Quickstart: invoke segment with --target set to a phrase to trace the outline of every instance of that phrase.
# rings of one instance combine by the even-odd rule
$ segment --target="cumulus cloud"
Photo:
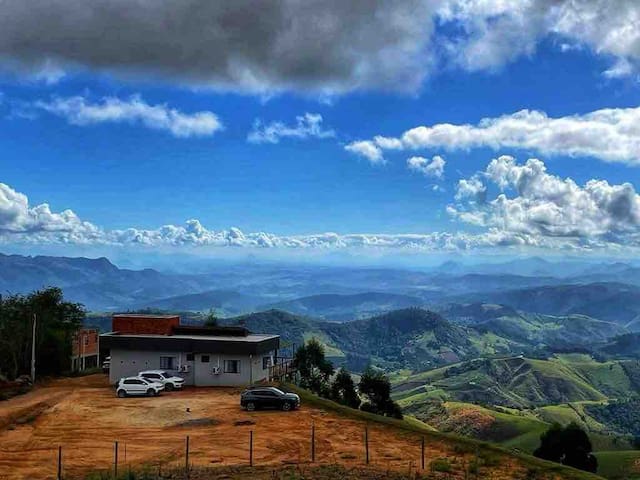
[[[266,125],[259,119],[254,122],[253,130],[247,136],[248,141],[254,143],[269,143],[276,144],[283,138],[295,138],[299,139],[316,138],[328,138],[335,137],[335,131],[331,129],[324,129],[322,125],[323,119],[320,114],[308,113],[303,114],[305,115],[297,116],[295,125],[287,125],[281,122],[273,122]]]
[[[60,242],[89,241],[99,240],[102,234],[99,228],[89,222],[83,221],[71,210],[65,210],[58,213],[52,212],[49,205],[45,203],[34,206],[30,206],[26,195],[16,191],[5,183],[0,183],[0,237],[4,238],[13,237],[27,237],[35,239],[45,239],[50,238]]]
[[[176,80],[184,84],[201,85],[218,89],[260,93],[288,90],[327,92],[341,92],[359,89],[413,90],[420,85],[428,70],[429,41],[432,31],[433,2],[429,0],[378,0],[367,2],[276,0],[235,0],[231,2],[213,2],[209,0],[160,0],[156,1],[102,0],[3,0],[0,21],[0,55],[10,66],[27,71],[36,71],[51,60],[67,69],[86,68],[118,74],[123,77],[144,74]]]
[[[379,162],[383,161],[384,150],[411,150],[427,148],[442,148],[448,150],[464,150],[483,147],[496,149],[508,147],[518,149],[533,150],[549,155],[589,156],[612,162],[617,162],[635,165],[640,164],[640,107],[602,109],[585,114],[553,118],[540,111],[524,110],[508,115],[482,119],[478,124],[450,124],[446,123],[417,127],[406,131],[398,138],[377,136],[370,140],[362,140],[349,144],[345,148],[349,151]]]
[[[179,138],[210,136],[223,128],[222,124],[217,115],[209,111],[203,111],[192,113],[185,113],[164,104],[152,105],[146,102],[139,96],[133,96],[125,100],[113,97],[107,97],[98,102],[93,102],[82,96],[56,97],[48,101],[36,101],[29,105],[32,109],[41,110],[63,118],[71,124],[79,126],[103,123],[120,123],[139,124],[150,129],[166,131]]]
[[[444,176],[444,170],[446,162],[440,155],[434,155],[431,160],[420,156],[414,156],[407,159],[407,165],[409,169],[423,174],[424,176],[438,179],[442,179]]]
[[[439,20],[445,24],[454,24],[458,27],[456,33],[442,40],[450,57],[458,64],[468,70],[496,69],[522,55],[530,55],[535,52],[538,44],[546,38],[560,38],[563,52],[569,45],[573,49],[584,45],[598,54],[615,58],[617,62],[625,62],[637,64],[640,59],[640,31],[637,27],[640,16],[640,3],[634,0],[532,0],[512,1],[490,0],[446,0],[438,11]],[[631,73],[631,69],[618,69],[617,73]]]
[[[637,238],[640,231],[640,197],[630,183],[613,185],[604,180],[593,179],[580,186],[570,178],[562,178],[548,173],[545,164],[537,159],[530,159],[523,164],[518,164],[512,156],[502,156],[491,161],[485,170],[468,180],[460,182],[457,196],[458,204],[449,207],[449,213],[465,222],[498,230],[506,234],[542,239],[557,239],[562,238],[585,245],[611,244],[626,245],[637,245]],[[491,186],[499,190],[496,196],[490,199],[477,197],[478,192],[485,194]],[[475,196],[475,201],[467,201]]]
[[[372,165],[384,164],[385,160],[383,157],[383,153],[381,148],[371,141],[354,141],[345,146],[346,150],[357,155],[365,157]]]

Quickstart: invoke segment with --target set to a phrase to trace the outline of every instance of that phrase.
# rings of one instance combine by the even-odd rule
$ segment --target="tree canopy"
[[[331,399],[337,402],[348,406],[355,409],[359,408],[361,401],[356,391],[355,385],[350,373],[342,366],[338,372],[331,385],[331,390],[330,395]]]
[[[294,358],[294,363],[300,375],[300,380],[301,386],[319,395],[328,396],[329,380],[334,372],[334,366],[325,357],[324,348],[317,339],[313,338],[297,349]]]
[[[402,418],[401,407],[391,399],[391,386],[389,380],[383,373],[372,368],[368,367],[363,374],[360,381],[359,386],[359,392],[368,399],[368,402],[362,405],[361,409],[382,415],[398,418]]]
[[[0,373],[11,379],[30,372],[33,316],[37,316],[36,351],[36,364],[38,373],[46,375],[57,375],[69,369],[72,350],[71,340],[73,335],[82,325],[86,313],[83,305],[64,301],[62,290],[58,288],[48,288],[25,295],[11,295],[0,298]]]
[[[534,456],[559,463],[579,469],[596,473],[598,465],[596,457],[592,453],[592,445],[586,432],[576,423],[573,422],[564,427],[559,424],[554,424],[545,432],[540,436],[541,442],[539,448],[534,451]]]

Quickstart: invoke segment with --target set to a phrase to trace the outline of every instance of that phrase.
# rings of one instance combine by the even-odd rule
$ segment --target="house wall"
[[[187,353],[173,352],[127,350],[111,349],[111,360],[109,376],[111,384],[123,377],[137,375],[141,370],[160,369],[160,357],[168,356],[175,357],[176,369],[169,371],[184,378],[187,385],[204,386],[243,386],[266,379],[268,375],[268,369],[263,369],[263,356],[271,356],[272,352],[254,357],[246,355],[236,355],[209,353],[195,353],[192,361],[187,360]],[[240,360],[240,373],[224,373],[224,360]],[[220,366],[220,374],[213,374],[213,367]],[[209,362],[205,364],[202,360],[203,355],[209,355]],[[188,372],[179,371],[179,367],[188,365]]]

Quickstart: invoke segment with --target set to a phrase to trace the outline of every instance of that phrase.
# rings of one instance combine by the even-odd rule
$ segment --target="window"
[[[232,373],[236,374],[240,373],[240,361],[238,360],[224,360],[224,373]]]
[[[275,392],[267,390],[265,390],[259,392],[259,395],[269,397],[275,397],[277,396]]]
[[[210,361],[210,356],[208,355],[201,355],[201,362],[204,363],[209,363]]]
[[[262,358],[262,366],[263,370],[269,369],[268,368],[273,365],[271,365],[271,358],[270,356],[266,356]]]
[[[193,353],[190,353],[186,354],[186,361],[194,361],[194,355]]]
[[[175,370],[176,357],[162,356],[160,358],[160,368],[162,369],[171,370]]]
[[[88,346],[89,344],[89,340],[88,336],[85,335],[84,338],[84,346]]]

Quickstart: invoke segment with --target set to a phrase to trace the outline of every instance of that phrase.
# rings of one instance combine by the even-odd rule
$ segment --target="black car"
[[[249,411],[253,411],[262,408],[273,408],[280,409],[284,411],[289,411],[300,407],[300,398],[297,394],[285,392],[275,387],[260,387],[246,390],[242,393],[240,402],[242,407]]]

